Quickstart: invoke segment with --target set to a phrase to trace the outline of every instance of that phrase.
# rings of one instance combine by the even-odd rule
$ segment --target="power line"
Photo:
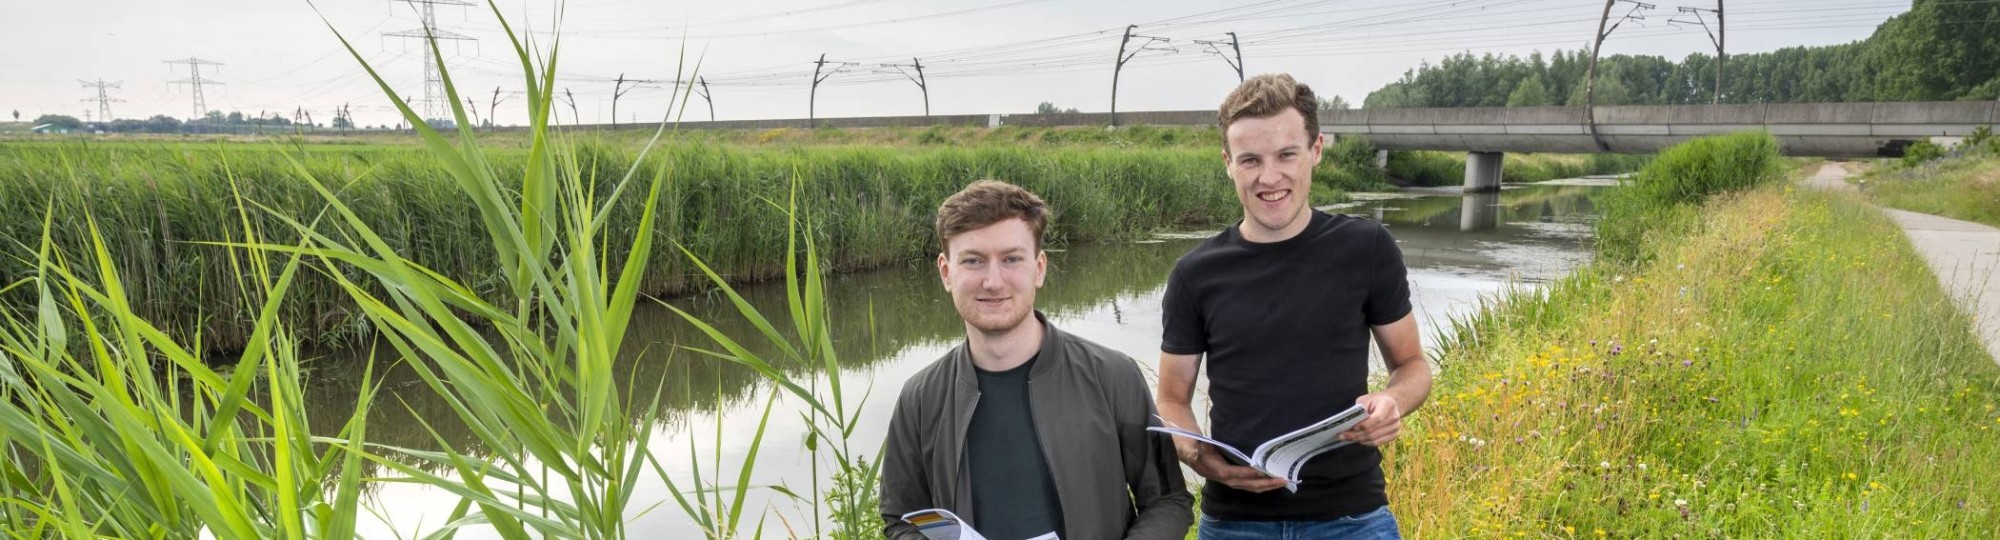
[[[95,98],[87,98],[80,101],[87,102],[97,102],[98,117],[104,122],[110,122],[114,118],[111,113],[109,103],[114,102],[121,102],[125,100],[108,97],[106,88],[119,88],[122,82],[105,83],[100,77],[96,82],[78,80],[84,88],[93,88],[97,90]]]
[[[1682,6],[1677,9],[1681,15],[1691,15],[1695,17],[1694,23],[1699,25],[1708,36],[1716,51],[1715,80],[1715,86],[1712,98],[1712,103],[1719,104],[1722,91],[1724,70],[1723,65],[1726,59],[1725,45],[1723,0],[1716,0],[1716,8],[1712,10],[1708,9]],[[1710,30],[1702,13],[1712,13],[1716,20],[1716,27]],[[1668,21],[1669,25],[1678,24],[1688,24],[1677,17]]]
[[[1236,72],[1239,77],[1239,83],[1245,80],[1241,49],[1236,32],[1227,32],[1229,39],[1228,44],[1234,52],[1234,59],[1220,50],[1222,42],[1209,40],[1195,40],[1194,43],[1205,45],[1209,52],[1223,58]]]
[[[1138,25],[1127,25],[1116,58],[1112,83],[1110,109],[1110,126],[1117,126],[1117,114],[1116,104],[1118,92],[1119,76],[1125,64],[1146,50],[1163,50],[1150,48],[1156,43],[1169,43],[1171,38],[1152,36],[1135,35],[1131,32],[1136,29]],[[1127,46],[1134,37],[1146,39],[1139,48],[1132,50],[1131,54],[1126,53]],[[1170,46],[1164,50],[1178,51]]]
[[[668,40],[693,39],[706,40],[771,37],[792,34],[809,33],[913,22],[931,19],[963,15],[1049,1],[1045,0],[1018,0],[1011,2],[897,18],[813,27],[751,32],[717,33],[690,35],[680,35],[662,32],[659,28],[640,28],[621,30],[590,31],[586,30],[564,32],[566,36],[572,34],[597,37],[605,39]]]
[[[827,78],[849,66],[859,65],[855,62],[828,62],[825,58],[826,54],[822,53],[819,58],[814,62],[815,66],[812,82],[812,86],[809,96],[809,127],[816,127],[816,93],[818,86]],[[834,64],[834,68],[821,76],[821,70],[829,63]]]
[[[647,79],[626,79],[624,74],[621,72],[615,81],[612,103],[612,109],[611,113],[613,126],[617,124],[617,103],[622,96],[634,89],[644,86],[655,86],[660,81]],[[628,82],[633,84],[632,88],[628,89],[624,87]]]
[[[424,112],[426,118],[441,118],[448,109],[456,105],[448,101],[447,94],[438,70],[442,61],[442,52],[438,49],[437,40],[476,41],[477,38],[438,29],[435,20],[435,5],[471,6],[475,4],[464,0],[391,0],[408,3],[421,14],[421,27],[417,29],[382,33],[387,37],[415,38],[423,40],[424,49],[433,53],[426,55],[422,63],[425,83]]]
[[[918,86],[923,95],[925,116],[930,116],[930,110],[927,83],[925,79],[921,60],[913,56],[911,64],[880,64],[885,68],[891,68]],[[914,68],[915,73],[914,77],[902,69],[906,67]]]
[[[710,122],[715,121],[715,114],[713,102],[711,96],[706,79],[703,77],[698,79],[699,83],[698,92],[704,99],[708,106],[710,114],[709,118]]]
[[[163,62],[171,64],[187,64],[190,72],[190,78],[173,81],[169,84],[187,84],[191,89],[193,110],[194,112],[190,119],[200,119],[208,112],[205,102],[203,86],[208,85],[221,85],[225,83],[203,79],[200,72],[200,67],[204,65],[219,66],[224,64],[193,57],[182,60],[169,60]]]
[[[1595,36],[1595,40],[1592,47],[1592,54],[1585,82],[1586,97],[1585,104],[1586,110],[1594,104],[1594,85],[1596,70],[1603,42],[1619,25],[1628,20],[1643,20],[1645,15],[1638,13],[1642,10],[1654,9],[1656,6],[1634,0],[1606,0],[1603,16],[1600,20],[1599,29]],[[1633,3],[1633,9],[1626,14],[1616,23],[1612,23],[1606,28],[1612,8],[1619,2]],[[1605,146],[1599,140],[1600,147]]]

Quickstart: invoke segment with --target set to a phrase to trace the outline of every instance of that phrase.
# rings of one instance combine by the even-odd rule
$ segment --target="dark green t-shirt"
[[[968,428],[966,449],[970,472],[972,501],[975,514],[973,527],[990,540],[1021,540],[1060,530],[1062,518],[1061,508],[1035,428],[1029,403],[1029,373],[1037,358],[1032,358],[1021,366],[1001,372],[976,371],[980,395]]]

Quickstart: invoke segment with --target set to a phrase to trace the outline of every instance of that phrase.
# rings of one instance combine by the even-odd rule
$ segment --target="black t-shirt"
[[[992,540],[1015,540],[1029,538],[1061,529],[1062,516],[1057,494],[1034,424],[1029,403],[1029,373],[1039,356],[1014,368],[999,372],[976,370],[980,394],[967,430],[966,447],[976,530]]]
[[[1401,252],[1386,229],[1373,221],[1312,211],[1309,226],[1294,238],[1272,243],[1249,243],[1234,226],[1192,249],[1177,262],[1164,292],[1164,353],[1207,356],[1212,436],[1247,453],[1270,439],[1318,421],[1348,407],[1367,391],[1369,326],[1392,323],[1411,313],[1409,289]],[[1387,504],[1378,448],[1354,444],[1320,455],[1304,465],[1297,494],[1281,489],[1258,494],[1232,489],[1219,482],[1208,482],[1203,492],[1202,513],[1226,520],[1324,520],[1367,512]]]

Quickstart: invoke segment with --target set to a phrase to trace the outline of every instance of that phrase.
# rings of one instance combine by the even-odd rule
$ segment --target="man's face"
[[[1036,291],[1043,283],[1047,263],[1046,256],[1037,249],[1034,236],[1026,221],[1016,218],[1002,221],[948,238],[946,252],[939,256],[937,263],[944,286],[951,294],[955,308],[970,330],[977,330],[989,334],[1001,334],[1011,331],[1031,317]]]
[[[1240,230],[1246,239],[1257,242],[1271,242],[1289,238],[1301,232],[1309,222],[1308,203],[1312,172],[1321,159],[1322,136],[1305,134],[1304,118],[1297,110],[1288,108],[1272,117],[1239,119],[1231,123],[1225,135],[1227,144],[1224,157],[1245,215]]]

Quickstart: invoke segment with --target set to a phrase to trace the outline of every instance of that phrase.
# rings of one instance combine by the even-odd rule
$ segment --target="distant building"
[[[75,132],[75,130],[55,124],[42,124],[31,127],[31,132],[37,134],[66,134]]]

